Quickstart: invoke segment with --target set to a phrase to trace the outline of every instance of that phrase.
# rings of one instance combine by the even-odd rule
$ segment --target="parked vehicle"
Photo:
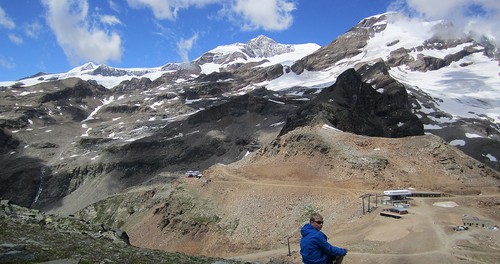
[[[200,178],[203,176],[200,171],[194,171],[190,170],[186,172],[185,175],[187,177],[195,177],[199,179]]]
[[[466,226],[454,226],[453,229],[455,231],[461,231],[468,230],[468,227]]]

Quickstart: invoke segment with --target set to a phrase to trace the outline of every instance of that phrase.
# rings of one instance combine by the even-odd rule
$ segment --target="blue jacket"
[[[345,256],[347,252],[345,249],[333,246],[328,243],[326,235],[320,231],[316,229],[310,224],[305,224],[301,230],[302,237],[300,243],[300,253],[304,264],[326,264],[327,262],[328,256]]]

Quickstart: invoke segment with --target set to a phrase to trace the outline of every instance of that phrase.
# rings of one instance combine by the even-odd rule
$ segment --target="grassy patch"
[[[315,207],[311,205],[307,205],[306,207],[305,205],[304,211],[300,219],[303,222],[305,222],[309,220],[311,214],[316,212],[319,211]]]
[[[191,217],[191,221],[195,223],[202,224],[218,223],[220,221],[220,217],[217,215],[195,215]]]
[[[239,219],[234,219],[232,220],[227,222],[224,226],[220,226],[222,230],[223,230],[231,235],[233,235],[236,229],[239,225]]]

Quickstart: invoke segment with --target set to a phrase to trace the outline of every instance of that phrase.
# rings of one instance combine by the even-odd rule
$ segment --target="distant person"
[[[332,263],[341,264],[343,258],[347,253],[347,249],[334,246],[328,243],[326,235],[320,231],[323,226],[323,217],[318,213],[313,213],[310,217],[309,223],[304,225],[301,230],[302,237],[300,243],[300,253],[304,264],[330,264]]]

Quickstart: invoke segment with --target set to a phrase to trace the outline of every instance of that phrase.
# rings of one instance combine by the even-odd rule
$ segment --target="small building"
[[[409,196],[413,193],[409,190],[403,189],[399,190],[386,190],[383,192],[384,196],[384,203],[386,204],[403,203],[407,203],[407,196]]]
[[[408,214],[408,210],[406,208],[398,207],[393,207],[391,208],[387,208],[382,211],[395,213],[401,215]]]
[[[393,208],[389,208],[383,209],[380,213],[381,216],[390,217],[398,219],[402,218],[403,215],[408,214],[408,212],[405,208],[401,208],[391,207]]]
[[[468,226],[472,227],[475,226],[475,227],[492,228],[496,226],[491,221],[478,218],[479,217],[471,217],[470,216],[462,218],[463,224],[464,226]]]

